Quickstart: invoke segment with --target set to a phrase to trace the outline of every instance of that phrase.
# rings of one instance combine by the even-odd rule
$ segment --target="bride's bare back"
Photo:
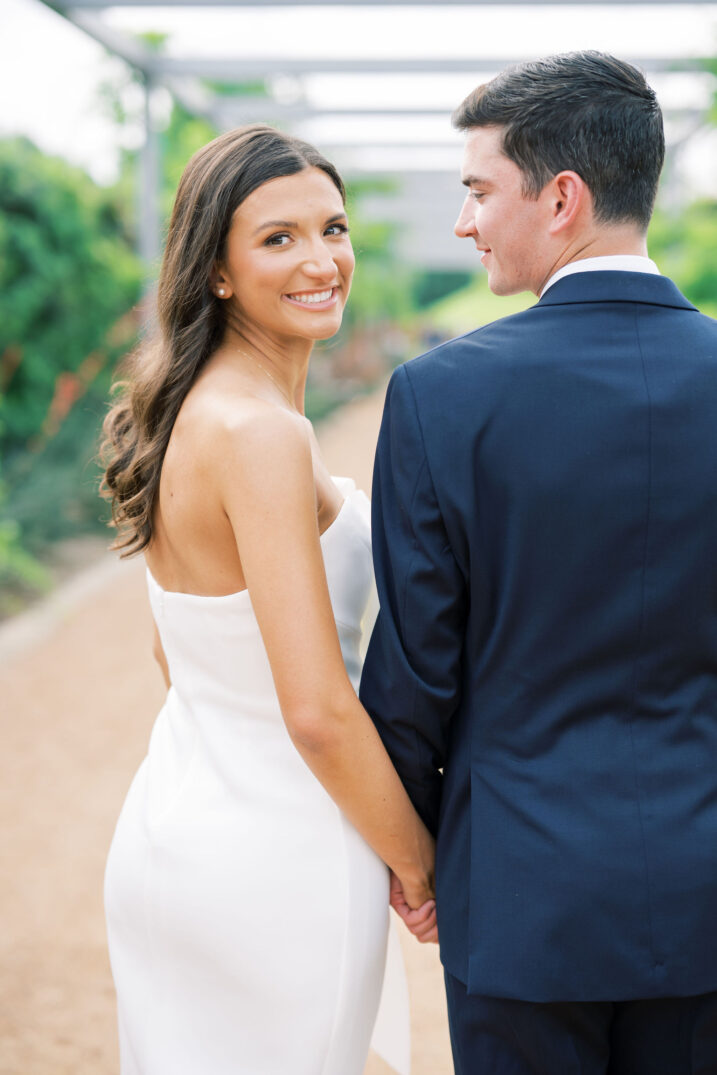
[[[291,422],[310,444],[318,533],[324,533],[339,512],[342,499],[321,458],[313,430],[307,418],[287,410],[247,376],[231,355],[221,351],[209,364],[188,395],[177,418],[164,459],[152,542],[145,557],[153,575],[165,590],[214,596],[238,592],[247,586],[235,535],[226,508],[223,486],[232,484],[232,472],[228,471],[232,440],[252,436],[251,429],[271,420],[278,410],[283,410],[284,420]],[[270,463],[265,452],[250,462],[259,476]],[[250,514],[256,506],[248,502],[238,508]]]

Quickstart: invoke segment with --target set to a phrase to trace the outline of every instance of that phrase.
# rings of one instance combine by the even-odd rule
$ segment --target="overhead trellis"
[[[429,181],[435,193],[446,190],[448,171],[455,173],[455,164],[443,153],[451,136],[448,123],[440,136],[421,129],[421,117],[447,116],[449,109],[421,100],[392,100],[388,91],[380,103],[362,100],[335,108],[304,93],[305,82],[315,76],[384,76],[387,86],[394,76],[433,77],[465,74],[471,83],[527,56],[423,57],[388,56],[330,57],[323,35],[317,35],[317,56],[289,56],[229,54],[224,40],[219,40],[212,54],[156,50],[139,35],[118,30],[107,13],[132,9],[193,10],[204,16],[210,9],[246,11],[301,9],[361,9],[366,18],[378,17],[388,5],[369,0],[221,0],[199,5],[195,0],[110,0],[74,0],[70,3],[42,0],[47,6],[70,21],[138,72],[145,90],[145,135],[140,174],[140,252],[149,263],[155,262],[160,246],[161,223],[158,214],[158,138],[151,105],[153,91],[162,85],[189,111],[207,118],[218,130],[253,121],[273,122],[302,135],[305,124],[342,117],[341,135],[317,140],[324,150],[340,146],[342,170],[349,173],[366,165],[373,172],[396,171],[396,149],[418,151],[429,157],[430,166],[423,169],[424,177],[412,175],[413,192],[420,191],[422,202]],[[549,0],[494,0],[476,5],[475,0],[448,0],[451,7],[490,8],[558,6],[568,8],[595,7],[676,7],[670,0]],[[665,77],[696,72],[709,79],[709,57],[639,56],[626,56],[650,74]],[[703,123],[705,108],[667,108],[672,145],[683,143]],[[380,120],[398,121],[401,137],[390,154],[376,152],[388,142],[380,137]],[[445,6],[432,0],[390,0],[390,7],[434,8],[445,13]],[[260,84],[264,92],[254,95],[226,93],[226,84]],[[711,4],[717,10],[714,0],[694,0],[695,6]]]

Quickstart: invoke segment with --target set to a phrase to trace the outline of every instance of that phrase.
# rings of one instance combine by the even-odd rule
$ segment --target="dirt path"
[[[118,1070],[113,987],[106,953],[102,899],[104,861],[118,812],[131,778],[145,752],[151,724],[164,696],[161,681],[151,656],[151,627],[142,563],[119,564],[108,556],[70,583],[43,606],[0,630],[0,726],[2,730],[2,772],[0,782],[0,869],[0,1075],[115,1075]],[[412,1004],[414,1075],[448,1075],[452,1072],[440,968],[435,947],[422,947],[403,935]],[[333,473],[354,476],[361,487],[370,490],[371,463],[382,405],[380,393],[347,406],[319,429],[323,451]],[[385,1075],[390,1069],[372,1057],[365,1075]]]

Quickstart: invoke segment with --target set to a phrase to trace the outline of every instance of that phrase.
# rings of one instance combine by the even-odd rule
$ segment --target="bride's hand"
[[[413,910],[407,900],[402,883],[392,871],[390,877],[390,904],[405,924],[411,933],[422,943],[438,943],[438,936],[435,905],[435,899],[429,899]]]

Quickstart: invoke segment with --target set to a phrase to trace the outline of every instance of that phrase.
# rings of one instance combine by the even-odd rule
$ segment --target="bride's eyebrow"
[[[268,228],[276,227],[289,228],[294,228],[298,227],[298,222],[294,221],[280,220],[270,220],[263,223],[256,228],[252,234],[255,235]]]
[[[255,235],[266,229],[278,227],[281,228],[299,228],[298,221],[280,220],[270,220],[263,223],[256,228],[252,234]],[[328,224],[346,220],[347,216],[344,211],[327,219],[325,223]]]

